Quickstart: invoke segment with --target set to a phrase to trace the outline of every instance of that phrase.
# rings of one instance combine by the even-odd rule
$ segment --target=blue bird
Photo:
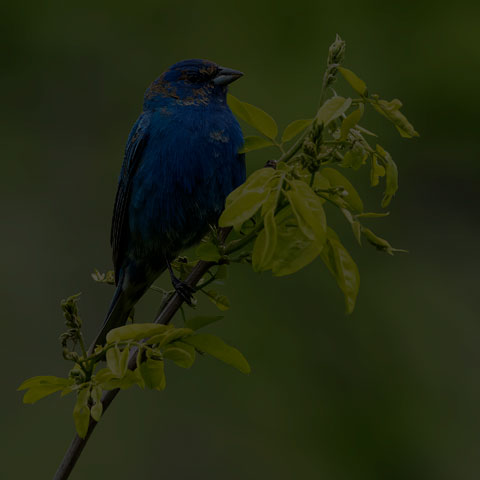
[[[159,275],[168,268],[170,272],[173,286],[188,302],[192,292],[173,273],[170,263],[180,252],[198,242],[209,231],[209,225],[215,225],[223,209],[227,195],[245,180],[245,155],[238,153],[243,144],[242,130],[226,102],[227,85],[242,76],[241,72],[223,67],[206,60],[191,59],[176,63],[156,79],[145,92],[143,110],[133,127],[128,138],[114,206],[111,234],[116,290],[102,328],[93,345],[104,345],[108,330],[125,324],[133,307]]]

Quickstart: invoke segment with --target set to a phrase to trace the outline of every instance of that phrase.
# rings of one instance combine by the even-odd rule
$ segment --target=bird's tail
[[[96,345],[104,345],[106,341],[106,336],[108,332],[114,328],[124,325],[127,321],[130,313],[133,307],[143,295],[149,287],[151,283],[147,283],[140,286],[138,285],[134,286],[130,285],[124,286],[123,282],[119,282],[112,300],[107,314],[103,324],[93,343],[92,343],[88,352],[92,353]]]
[[[114,328],[125,325],[132,309],[149,288],[156,279],[167,267],[166,262],[160,262],[156,264],[154,269],[150,264],[148,269],[140,264],[129,264],[127,268],[121,270],[119,277],[117,280],[117,286],[104,322],[94,341],[89,348],[90,355],[98,344],[102,346],[106,343],[107,333]]]

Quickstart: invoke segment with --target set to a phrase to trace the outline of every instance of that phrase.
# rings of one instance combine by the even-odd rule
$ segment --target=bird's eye
[[[205,75],[201,73],[194,73],[190,78],[192,83],[202,83],[206,81],[207,79]]]
[[[197,72],[189,72],[186,76],[188,81],[191,83],[200,83],[204,81],[205,80],[203,76]]]

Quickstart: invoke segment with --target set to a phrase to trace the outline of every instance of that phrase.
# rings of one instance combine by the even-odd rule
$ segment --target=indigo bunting
[[[145,92],[143,110],[133,127],[128,138],[114,206],[111,234],[116,290],[102,328],[93,345],[104,344],[108,331],[126,323],[131,310],[157,277],[168,267],[174,287],[187,302],[192,297],[188,287],[174,275],[170,263],[182,250],[198,242],[217,221],[223,209],[227,195],[245,180],[245,155],[238,153],[243,144],[243,136],[240,127],[226,102],[227,85],[242,76],[241,72],[219,66],[210,61],[193,59],[176,63],[156,79]]]

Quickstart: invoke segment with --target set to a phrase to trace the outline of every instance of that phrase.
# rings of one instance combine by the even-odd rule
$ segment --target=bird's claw
[[[175,290],[179,295],[189,306],[193,307],[197,303],[193,295],[196,290],[186,283],[176,278],[172,283]]]

